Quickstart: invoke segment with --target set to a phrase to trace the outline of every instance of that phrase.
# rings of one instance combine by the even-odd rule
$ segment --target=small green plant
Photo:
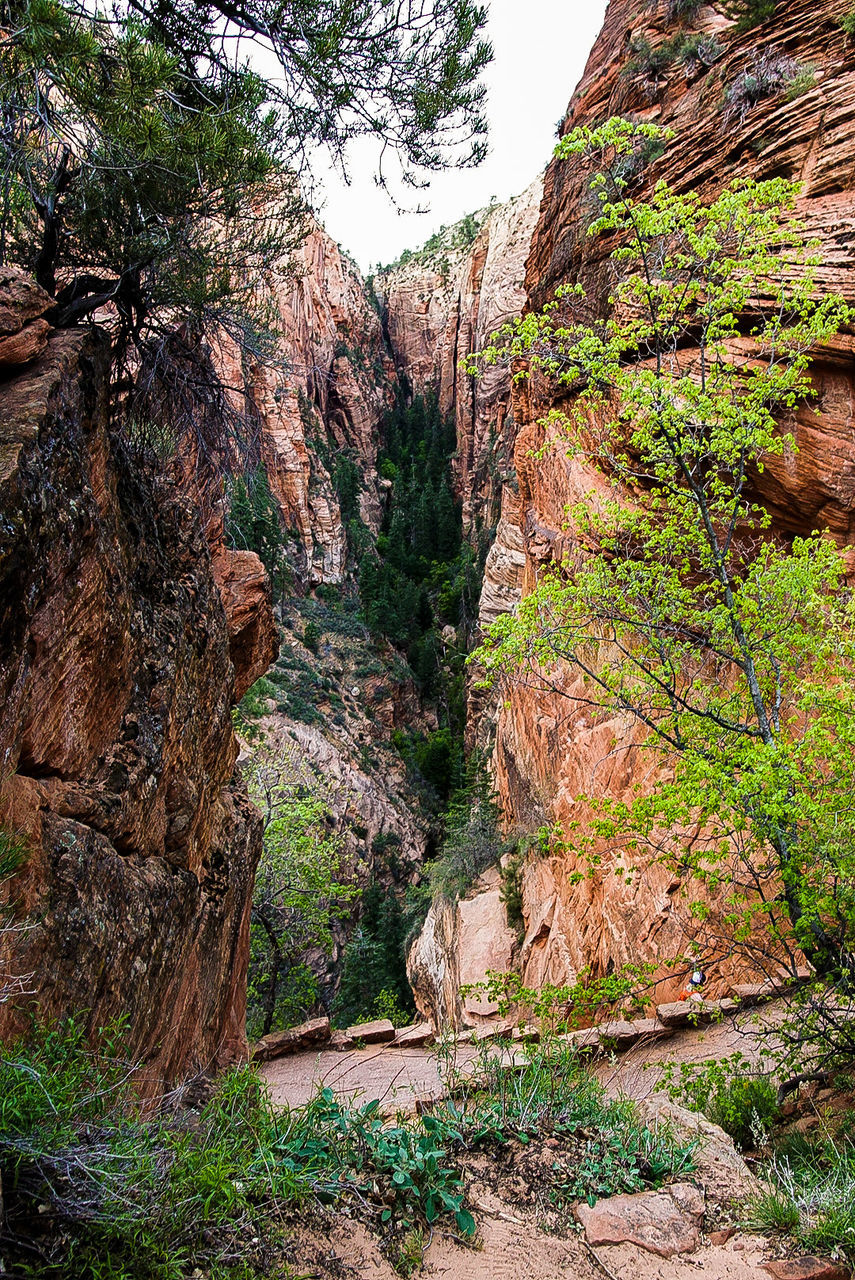
[[[763,100],[783,94],[795,96],[809,88],[814,82],[813,70],[772,49],[757,54],[734,80],[726,92],[725,120],[737,118],[741,121],[749,110]]]
[[[668,21],[690,23],[698,14],[706,0],[669,0],[667,12]]]
[[[124,1026],[120,1021],[105,1028],[94,1045],[86,1040],[82,1021],[70,1020],[35,1030],[29,1039],[6,1045],[0,1065],[0,1156],[5,1208],[4,1259],[12,1252],[16,1274],[38,1275],[43,1280],[180,1280],[199,1267],[213,1280],[244,1280],[268,1272],[277,1243],[267,1205],[272,1198],[298,1202],[311,1190],[276,1160],[278,1122],[256,1074],[243,1068],[220,1076],[203,1106],[191,1114],[164,1098],[160,1108],[142,1104],[135,1087],[139,1068],[126,1055]],[[30,1241],[30,1249],[14,1252],[17,1240]]]
[[[322,634],[321,629],[315,621],[309,620],[306,624],[303,636],[303,642],[306,648],[312,652],[317,653]]]
[[[791,1232],[807,1250],[844,1257],[851,1265],[855,1260],[855,1145],[847,1138],[837,1141],[826,1138],[814,1141],[798,1138],[781,1144],[767,1169],[764,1189],[749,1202],[746,1224],[750,1227]]]
[[[672,1099],[700,1112],[727,1132],[741,1149],[751,1149],[763,1143],[769,1127],[779,1117],[779,1106],[775,1087],[769,1075],[764,1073],[762,1067],[752,1066],[744,1055],[737,1051],[725,1058],[701,1063],[666,1063],[656,1089],[666,1093]]]
[[[737,0],[735,7],[735,15],[737,19],[736,29],[740,32],[750,29],[773,18],[777,7],[777,0]]]
[[[853,8],[839,19],[839,25],[849,39],[855,38],[855,8]]]

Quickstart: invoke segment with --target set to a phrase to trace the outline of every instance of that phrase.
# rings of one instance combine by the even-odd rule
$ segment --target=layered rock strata
[[[356,266],[319,226],[314,225],[286,269],[272,275],[266,287],[279,331],[281,362],[260,366],[249,375],[250,389],[260,417],[262,453],[270,484],[287,526],[293,530],[300,552],[295,567],[300,578],[309,584],[342,582],[346,568],[347,534],[335,482],[335,467],[343,456],[358,468],[362,486],[359,501],[361,519],[376,533],[380,524],[382,484],[375,470],[381,422],[393,393],[394,373],[381,326],[380,315]]]
[[[108,340],[96,332],[55,334],[41,360],[0,386],[0,758],[0,810],[5,830],[23,833],[28,856],[6,891],[15,913],[0,935],[3,968],[19,997],[0,1005],[0,1037],[12,1034],[30,1004],[44,1018],[76,1011],[92,1029],[126,1017],[131,1055],[145,1062],[150,1086],[235,1059],[245,1053],[244,1020],[249,904],[260,839],[259,821],[234,773],[237,750],[231,722],[231,704],[273,659],[273,630],[266,582],[255,556],[219,551],[215,570],[197,512],[176,486],[151,472],[110,427],[107,410]]]
[[[702,6],[693,25],[696,32],[716,35],[722,51],[712,66],[678,63],[652,77],[631,68],[628,42],[642,36],[655,45],[675,35],[664,5],[645,7],[633,0],[611,0],[603,27],[565,121],[564,131],[620,114],[671,126],[678,137],[641,178],[633,193],[641,195],[661,176],[677,189],[713,194],[732,176],[785,176],[802,182],[799,210],[809,233],[820,241],[822,284],[855,301],[855,61],[837,21],[846,6],[798,0],[778,7],[773,20],[741,32],[722,4]],[[605,870],[572,883],[573,861],[560,852],[527,864],[523,883],[527,932],[520,959],[528,983],[571,979],[583,965],[601,974],[622,963],[678,952],[685,940],[678,906],[682,885],[661,867],[628,885]],[[572,700],[572,676],[555,692],[518,683],[501,708],[497,728],[496,777],[508,821],[526,827],[537,820],[564,823],[578,812],[574,798],[581,792],[628,796],[644,770],[629,722],[594,722],[589,711]],[[815,403],[800,411],[793,427],[799,452],[773,461],[762,479],[762,493],[776,528],[786,533],[827,527],[843,546],[855,534],[855,372],[852,336],[847,333],[814,354]],[[546,173],[543,201],[525,273],[529,307],[542,307],[562,282],[582,283],[593,315],[607,313],[610,284],[607,245],[586,235],[593,209],[587,174],[573,162],[552,162]],[[574,550],[564,526],[566,506],[597,488],[596,476],[558,451],[534,460],[544,435],[537,420],[562,401],[556,389],[535,377],[515,443],[519,498],[514,520],[523,537],[523,590],[530,589],[543,565]],[[784,85],[739,112],[725,109],[735,83],[749,73],[759,55],[794,59],[803,73],[796,89]],[[711,976],[711,994],[722,992],[736,975],[725,962]]]

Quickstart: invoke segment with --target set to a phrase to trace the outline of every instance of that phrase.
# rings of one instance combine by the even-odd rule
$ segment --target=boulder
[[[308,1021],[295,1027],[266,1035],[254,1046],[251,1055],[253,1061],[265,1062],[330,1041],[330,1025],[328,1017],[323,1017]]]
[[[833,1261],[820,1259],[812,1255],[807,1255],[796,1258],[778,1260],[760,1265],[775,1280],[849,1280],[851,1273],[847,1267]]]
[[[432,1044],[435,1038],[433,1028],[429,1022],[421,1022],[399,1029],[395,1036],[395,1043],[396,1047],[416,1048]]]
[[[660,1124],[667,1124],[681,1143],[697,1142],[693,1157],[695,1168],[693,1176],[702,1186],[708,1203],[726,1206],[735,1200],[743,1202],[759,1190],[759,1183],[735,1147],[730,1137],[718,1126],[658,1093],[636,1103],[641,1121],[650,1128]]]
[[[662,1257],[669,1258],[677,1254],[694,1252],[700,1245],[700,1230],[704,1212],[704,1194],[691,1184],[674,1184],[660,1190],[631,1195],[621,1195],[600,1200],[593,1207],[581,1202],[577,1207],[576,1214],[584,1228],[587,1241],[591,1246],[627,1243],[643,1248]]]
[[[368,1023],[358,1024],[348,1027],[346,1034],[353,1040],[368,1044],[388,1043],[395,1039],[395,1029],[391,1021],[387,1019],[380,1019]]]
[[[607,1051],[613,1050],[620,1052],[627,1050],[637,1042],[640,1034],[635,1024],[626,1020],[615,1020],[598,1024],[597,1029],[600,1045]]]
[[[40,356],[45,350],[51,326],[44,316],[53,304],[53,300],[36,282],[19,269],[7,266],[0,268],[0,366],[7,367],[26,364]]]

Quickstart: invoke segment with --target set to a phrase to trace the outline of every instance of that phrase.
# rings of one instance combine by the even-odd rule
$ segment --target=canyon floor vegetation
[[[513,1072],[486,1046],[474,1073],[448,1075],[449,1097],[419,1116],[383,1116],[377,1101],[347,1102],[323,1088],[304,1109],[275,1111],[252,1068],[235,1069],[209,1081],[193,1081],[160,1099],[141,1098],[135,1087],[145,1074],[123,1054],[123,1026],[106,1028],[97,1047],[88,1044],[79,1025],[69,1020],[7,1047],[0,1069],[0,1152],[5,1208],[0,1249],[17,1274],[69,1280],[182,1280],[201,1271],[214,1280],[302,1274],[288,1239],[298,1219],[343,1207],[370,1227],[403,1276],[417,1270],[434,1228],[448,1227],[464,1241],[475,1242],[476,1223],[467,1200],[464,1170],[480,1152],[525,1174],[559,1229],[572,1201],[659,1185],[691,1168],[692,1146],[681,1145],[665,1127],[651,1132],[640,1123],[631,1103],[610,1101],[567,1046],[531,1046],[526,1064]]]

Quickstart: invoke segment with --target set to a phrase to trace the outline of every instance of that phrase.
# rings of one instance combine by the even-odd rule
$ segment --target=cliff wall
[[[341,583],[346,569],[347,535],[335,483],[334,458],[345,456],[357,466],[361,477],[360,515],[375,534],[379,528],[381,484],[376,469],[380,423],[393,394],[395,373],[386,345],[378,309],[354,263],[316,223],[288,263],[266,281],[266,293],[279,334],[280,362],[263,365],[250,373],[249,386],[260,416],[262,452],[272,491],[296,540],[295,571],[305,584]]]
[[[740,32],[723,5],[703,5],[692,22],[693,31],[715,34],[722,50],[712,65],[674,63],[654,75],[632,68],[629,45],[634,37],[646,37],[654,46],[675,34],[665,6],[643,6],[635,0],[611,0],[603,28],[567,115],[563,131],[619,113],[671,126],[678,135],[632,193],[640,195],[660,176],[677,188],[711,194],[734,176],[787,176],[803,183],[799,209],[811,234],[820,241],[823,283],[855,302],[855,57],[837,22],[846,5],[791,0],[767,23]],[[602,973],[621,963],[678,951],[684,939],[678,907],[681,885],[661,869],[627,886],[606,870],[573,886],[566,854],[528,862],[522,879],[527,930],[521,953],[522,970],[530,983],[565,980],[584,965]],[[512,825],[569,820],[581,790],[626,796],[641,774],[631,724],[594,724],[583,707],[557,694],[517,685],[500,709],[496,731],[495,771],[503,806]],[[800,411],[795,427],[797,454],[774,461],[763,478],[763,497],[782,532],[828,527],[843,546],[855,533],[855,371],[852,335],[845,335],[815,354],[812,374],[818,391],[817,406]],[[607,247],[586,235],[594,207],[582,167],[571,162],[553,162],[546,171],[543,200],[526,270],[527,305],[540,308],[562,282],[582,282],[595,315],[608,312]],[[514,524],[522,533],[523,590],[530,588],[543,564],[573,549],[563,528],[565,506],[597,488],[596,476],[558,451],[536,461],[531,452],[543,442],[537,420],[561,401],[554,388],[535,377],[523,408],[515,447],[519,494]],[[763,56],[793,58],[803,73],[796,89],[784,85],[741,111],[725,110],[731,88]],[[733,976],[726,962],[712,975],[712,988],[722,990]],[[614,738],[624,750],[609,750]]]
[[[260,843],[259,821],[234,773],[237,751],[230,706],[265,669],[273,657],[273,625],[265,576],[255,555],[222,550],[212,559],[197,513],[159,464],[146,465],[110,427],[106,406],[108,340],[96,331],[58,333],[49,338],[39,325],[26,367],[9,366],[0,389],[0,687],[0,813],[6,828],[24,832],[29,852],[24,867],[6,891],[15,905],[15,927],[2,930],[2,970],[25,996],[0,1006],[0,1037],[11,1033],[29,1001],[46,1017],[78,1010],[92,1028],[120,1015],[128,1017],[131,1053],[145,1060],[151,1083],[227,1062],[243,1054],[249,899]],[[22,282],[5,279],[0,315],[20,304]]]

